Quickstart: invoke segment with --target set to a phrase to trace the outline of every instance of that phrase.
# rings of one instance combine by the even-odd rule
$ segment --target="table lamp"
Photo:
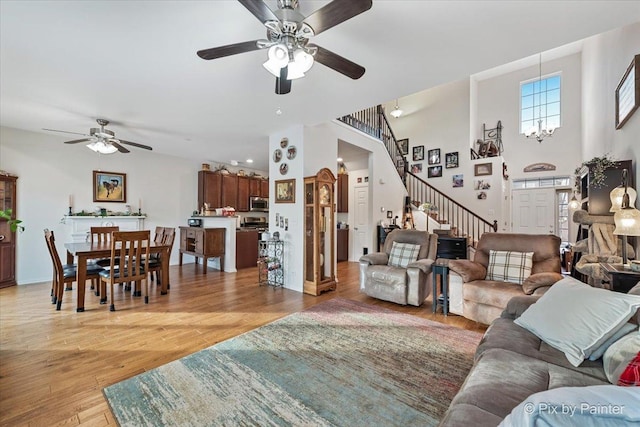
[[[640,212],[634,206],[636,195],[635,190],[628,186],[628,180],[627,176],[628,172],[625,168],[622,175],[623,182],[621,186],[616,188],[611,192],[610,196],[612,203],[611,211],[615,212],[614,215],[615,229],[613,235],[622,235],[622,250],[623,266],[628,267],[627,246],[627,236],[640,236]],[[614,204],[614,199],[621,201],[620,205]]]

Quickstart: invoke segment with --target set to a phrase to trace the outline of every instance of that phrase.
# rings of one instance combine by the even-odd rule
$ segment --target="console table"
[[[197,264],[200,257],[204,259],[203,266],[204,275],[207,273],[207,264],[208,258],[220,257],[220,271],[224,271],[225,239],[226,230],[221,228],[180,227],[180,244],[179,265],[182,266],[183,260],[183,254],[193,255]]]

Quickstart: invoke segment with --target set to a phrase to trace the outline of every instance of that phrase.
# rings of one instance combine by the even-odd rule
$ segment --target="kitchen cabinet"
[[[212,208],[217,208],[222,207],[221,200],[221,192],[222,176],[219,172],[205,171],[198,171],[198,209],[202,208],[206,203]]]
[[[235,206],[236,210],[240,212],[249,212],[250,185],[250,178],[245,176],[237,176],[237,206]]]
[[[259,178],[255,178],[251,177],[253,178],[249,178],[249,196],[255,196],[260,197],[261,195],[261,185],[263,180]]]
[[[258,240],[259,234],[257,230],[241,230],[236,232],[236,268],[240,269],[252,267],[256,267],[258,256]]]
[[[261,187],[260,196],[264,198],[268,198],[269,196],[269,180],[261,180]]]
[[[198,262],[199,258],[203,258],[203,270],[206,275],[208,258],[220,258],[220,271],[224,271],[225,239],[225,228],[220,228],[180,227],[180,244],[179,265],[182,265],[184,253],[196,257],[196,265]]]
[[[222,174],[221,207],[225,207],[229,206],[232,207],[237,208],[238,198],[238,179],[237,175],[233,174]]]
[[[349,253],[349,229],[337,229],[337,261],[339,262],[344,261],[348,261]]]
[[[323,168],[314,176],[304,178],[304,277],[303,292],[317,296],[323,292],[336,289],[335,270],[335,238],[336,232],[334,196],[334,185],[336,180],[332,172],[328,168]]]
[[[337,213],[348,213],[349,193],[349,179],[347,174],[338,174],[337,183]]]
[[[2,288],[16,285],[16,269],[15,265],[16,257],[16,243],[15,245],[16,232],[12,232],[7,219],[0,219],[0,288]],[[0,175],[0,210],[12,209],[11,219],[16,219],[16,185],[17,177],[10,175]]]

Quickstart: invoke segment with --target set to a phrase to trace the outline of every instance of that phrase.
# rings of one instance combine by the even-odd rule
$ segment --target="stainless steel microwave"
[[[268,198],[258,197],[250,197],[250,211],[255,212],[268,212],[269,210],[269,200]]]

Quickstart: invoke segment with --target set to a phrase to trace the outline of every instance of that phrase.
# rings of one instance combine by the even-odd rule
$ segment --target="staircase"
[[[470,244],[474,246],[484,232],[497,232],[497,221],[490,222],[471,211],[409,171],[407,155],[402,152],[381,104],[338,118],[342,122],[380,140],[385,147],[406,189],[411,201],[417,206],[425,202],[434,203],[439,209],[439,222],[448,223],[456,236],[468,236]]]

